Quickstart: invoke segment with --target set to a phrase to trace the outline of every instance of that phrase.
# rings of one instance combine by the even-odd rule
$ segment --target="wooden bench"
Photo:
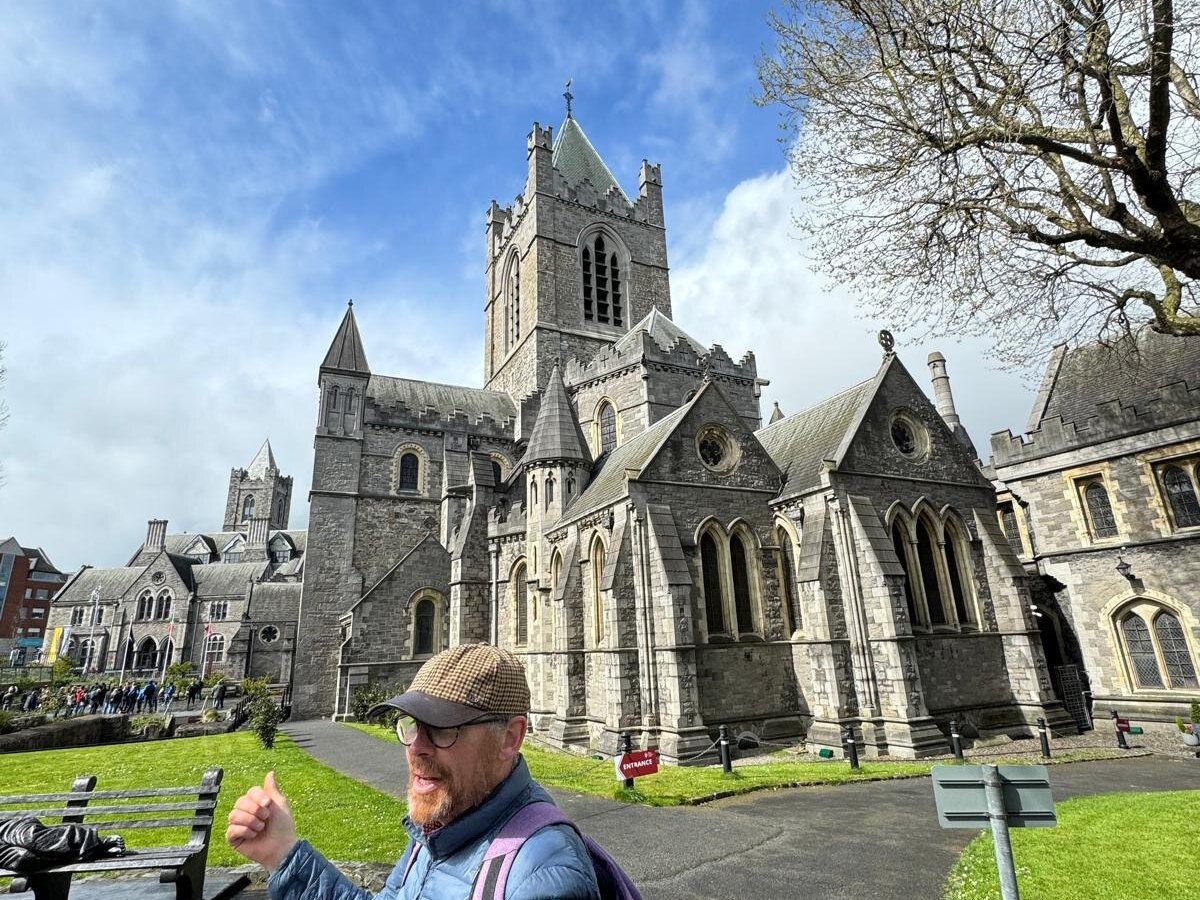
[[[0,816],[31,815],[52,826],[56,821],[88,824],[104,834],[125,834],[131,829],[162,828],[191,830],[186,844],[128,850],[125,855],[48,867],[39,871],[21,873],[0,869],[0,877],[11,876],[10,893],[32,890],[36,900],[68,900],[73,873],[106,873],[159,869],[161,883],[175,883],[177,900],[202,900],[209,843],[223,771],[219,767],[207,770],[198,786],[104,791],[95,791],[96,775],[76,777],[69,793],[59,793],[0,796]],[[228,888],[218,896],[232,896]]]

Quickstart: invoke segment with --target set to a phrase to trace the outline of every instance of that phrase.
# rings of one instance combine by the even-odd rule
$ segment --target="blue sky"
[[[526,134],[535,120],[557,126],[563,118],[563,81],[572,77],[576,117],[628,193],[634,192],[641,158],[663,164],[675,319],[703,343],[721,343],[733,356],[753,348],[765,378],[764,416],[775,399],[791,413],[871,374],[880,358],[872,334],[881,324],[809,270],[790,221],[797,199],[785,167],[776,111],[755,106],[754,58],[771,44],[767,3],[444,3],[100,3],[8,4],[0,21],[0,256],[0,339],[7,344],[9,425],[0,435],[0,533],[43,548],[62,567],[122,564],[142,538],[148,517],[166,517],[172,531],[219,528],[229,468],[247,464],[266,435],[297,486],[293,525],[306,524],[317,366],[351,296],[374,371],[469,385],[481,383],[483,215],[493,197],[507,204],[523,188]],[[923,342],[900,335],[899,351],[922,384],[929,348],[946,352],[962,417],[982,450],[992,430],[1021,427],[1031,398],[1022,377],[990,370],[983,343]]]

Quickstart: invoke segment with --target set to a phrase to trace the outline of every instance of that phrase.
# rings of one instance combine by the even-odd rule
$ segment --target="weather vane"
[[[568,78],[566,82],[564,94],[563,95],[566,101],[566,114],[567,118],[571,118],[572,114],[572,109],[571,105],[573,97],[570,89],[572,84],[572,78]]]

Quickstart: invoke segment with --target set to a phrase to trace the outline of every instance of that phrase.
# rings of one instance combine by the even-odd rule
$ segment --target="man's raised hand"
[[[267,774],[261,787],[255,786],[238,798],[228,816],[227,841],[238,853],[272,871],[280,865],[297,841],[294,823],[288,802],[279,789],[273,771]]]

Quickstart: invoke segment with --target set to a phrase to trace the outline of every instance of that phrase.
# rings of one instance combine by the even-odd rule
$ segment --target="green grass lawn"
[[[935,762],[924,761],[879,763],[863,760],[859,772],[853,772],[844,760],[824,762],[787,760],[738,767],[727,777],[718,766],[694,767],[663,766],[658,774],[636,778],[634,791],[627,791],[617,782],[612,762],[536,748],[527,743],[522,750],[534,778],[544,785],[571,791],[656,806],[668,806],[692,804],[715,798],[765,789],[834,784],[927,776]],[[392,730],[369,724],[346,722],[345,726],[354,728],[381,740],[397,742]],[[1054,761],[1063,762],[1113,757],[1113,751],[1084,751],[1060,754]],[[971,759],[970,763],[989,762],[1041,762],[1037,759],[996,757],[985,759]]]
[[[1058,826],[1051,829],[1012,829],[1011,836],[1021,900],[1134,900],[1141,897],[1157,900],[1188,900],[1197,896],[1196,865],[1200,844],[1200,791],[1110,794],[1072,799],[1057,805]],[[999,897],[998,878],[990,832],[972,841],[958,861],[947,883],[944,900],[992,900]]]
[[[300,833],[333,860],[390,863],[395,861],[408,840],[401,823],[405,810],[404,804],[343,775],[309,757],[284,735],[279,735],[274,750],[262,750],[253,734],[245,732],[224,735],[163,741],[10,754],[0,757],[0,794],[66,791],[77,774],[97,774],[97,790],[198,784],[206,767],[222,766],[224,775],[209,857],[209,865],[237,865],[246,862],[224,842],[225,818],[235,799],[273,768],[281,788],[289,799]],[[123,833],[131,846],[183,843],[187,834],[185,830],[159,831],[136,829]]]

